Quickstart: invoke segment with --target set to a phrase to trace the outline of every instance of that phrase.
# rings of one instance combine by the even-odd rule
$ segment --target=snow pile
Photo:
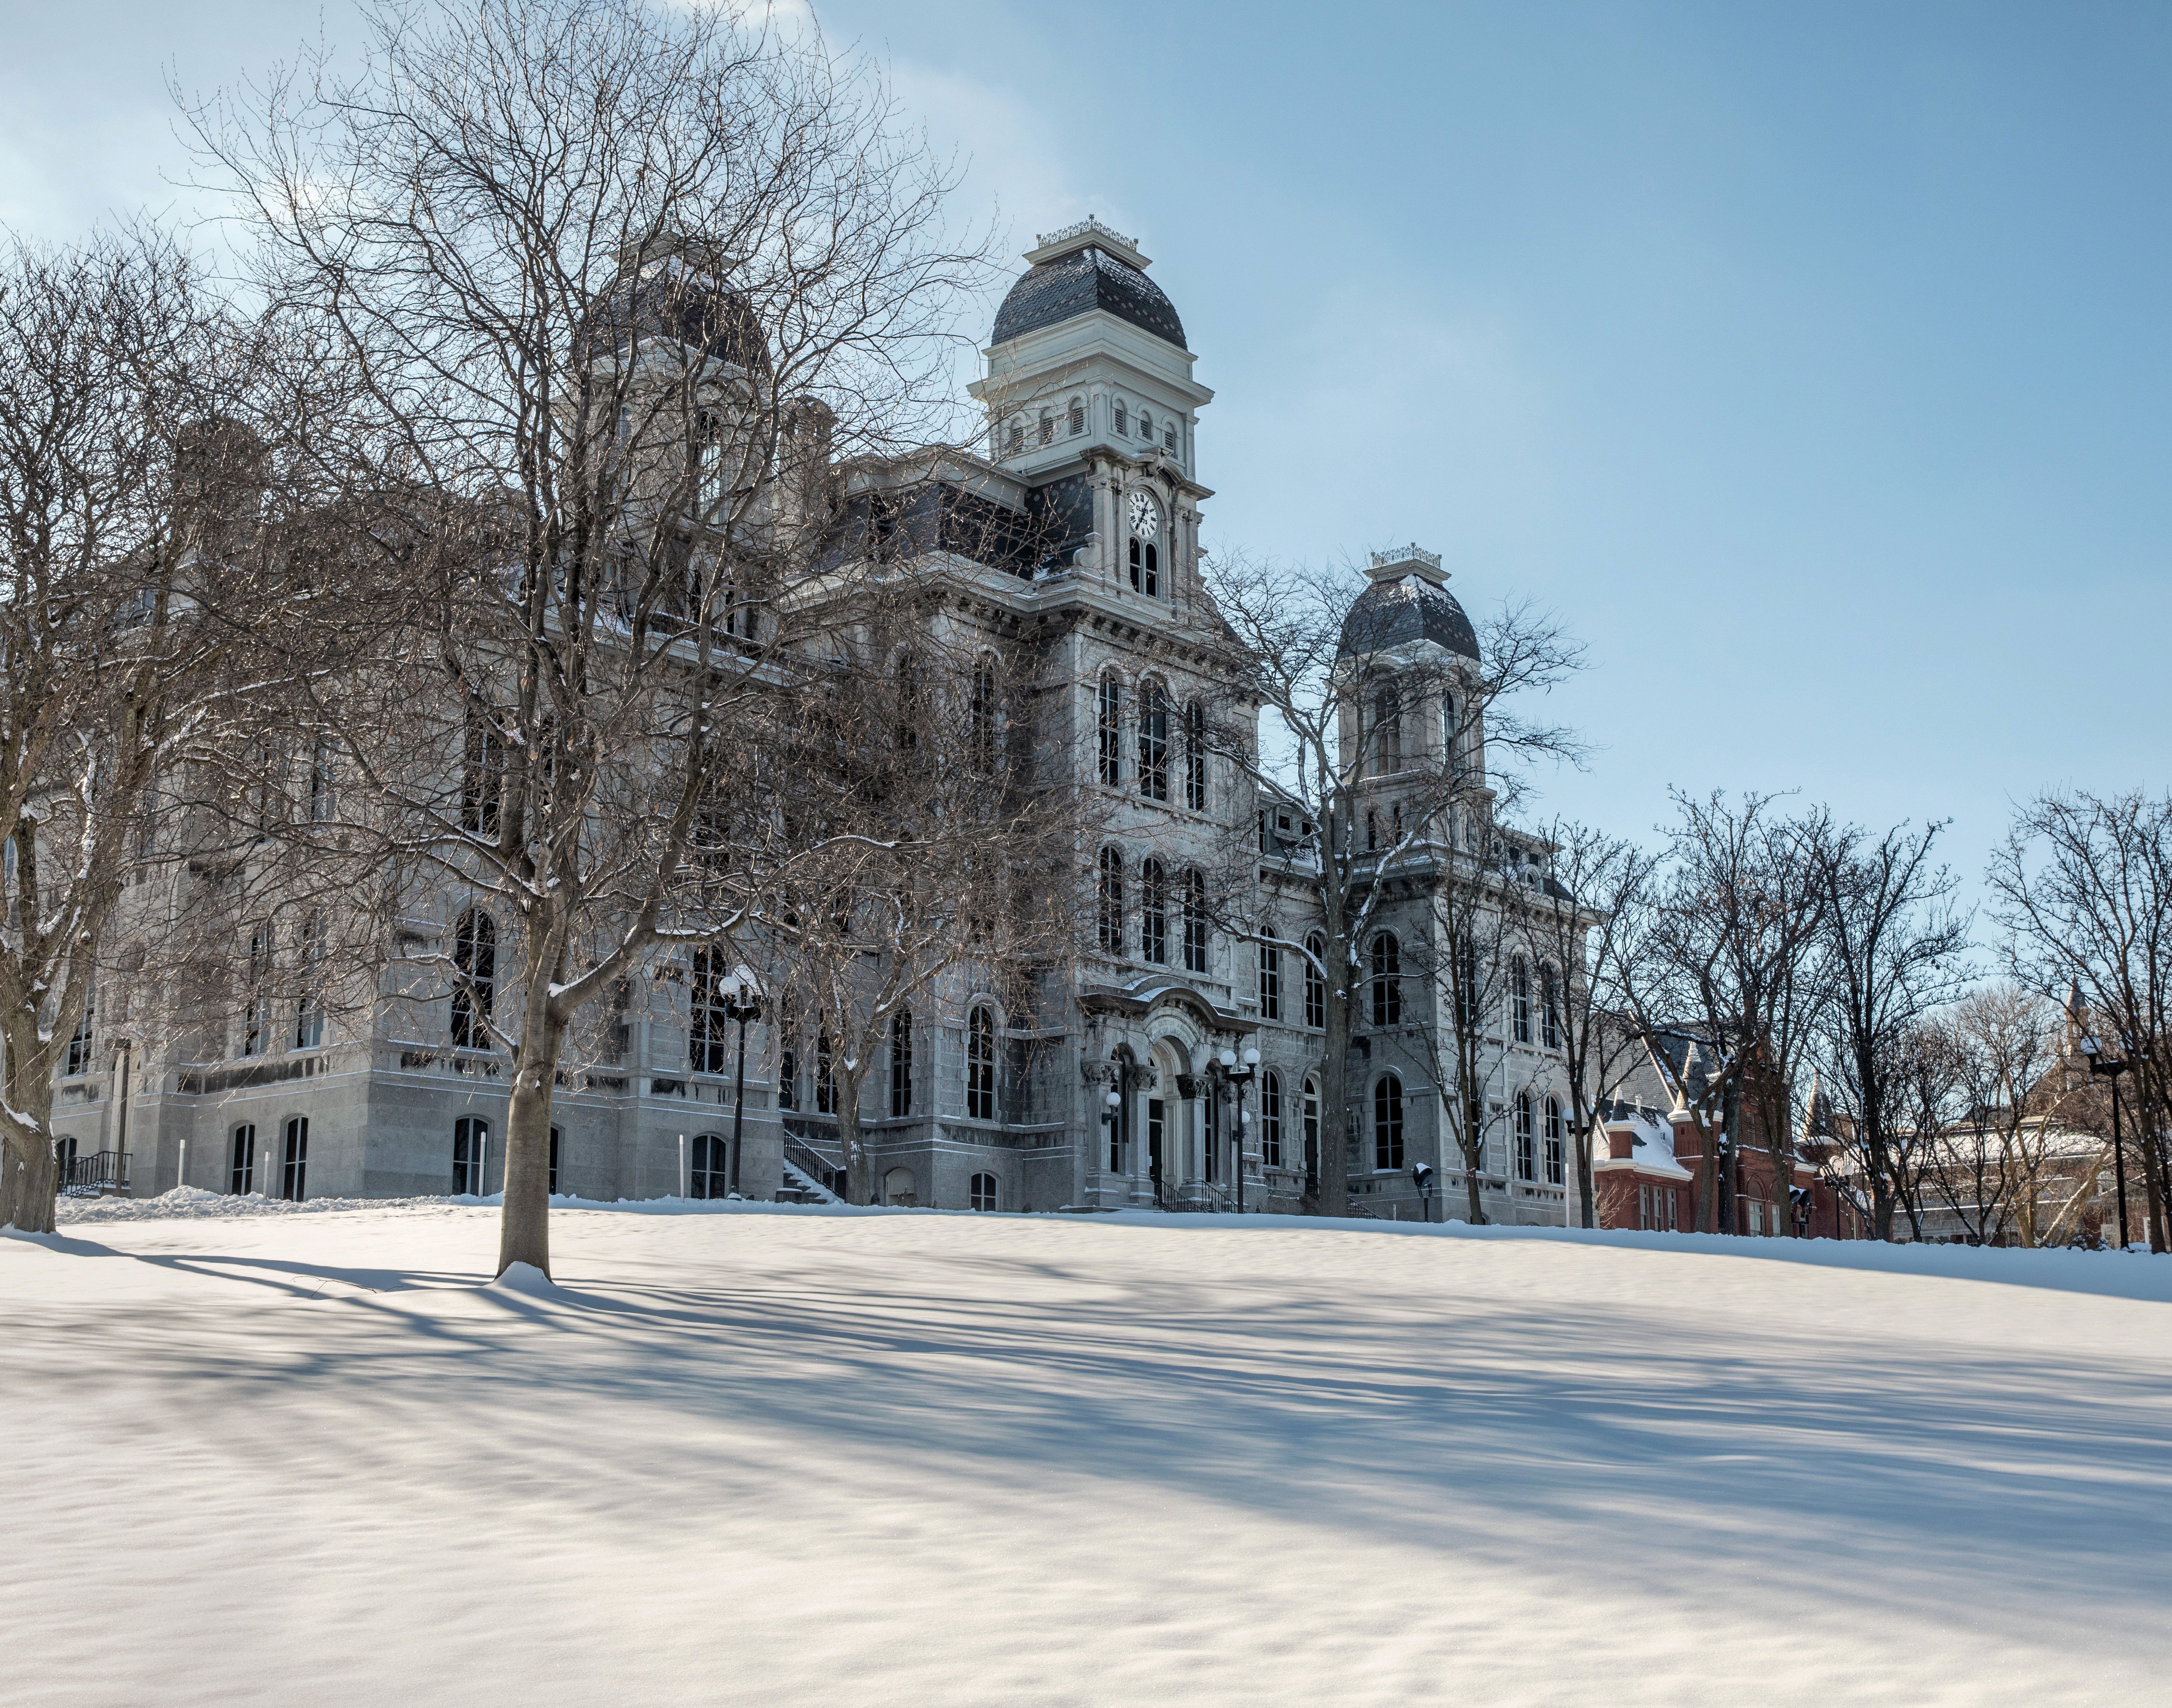
[[[324,1215],[175,1203],[129,1218],[74,1212],[57,1237],[0,1240],[0,1426],[15,1456],[0,1605],[39,1608],[40,1645],[23,1700],[574,1705],[1130,1704],[2113,1705],[2162,1700],[2172,1590],[2172,1260],[1203,1218],[970,1217],[725,1205],[564,1209],[554,1216],[555,1272],[487,1286],[496,1212],[441,1199]]]

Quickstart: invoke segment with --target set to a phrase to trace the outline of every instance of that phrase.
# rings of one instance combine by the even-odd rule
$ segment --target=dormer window
[[[1149,596],[1159,596],[1159,538],[1161,529],[1160,509],[1152,496],[1142,491],[1135,491],[1129,499],[1129,565],[1131,583],[1134,589]]]

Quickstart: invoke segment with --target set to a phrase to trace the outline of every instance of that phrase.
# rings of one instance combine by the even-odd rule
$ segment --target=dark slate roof
[[[765,340],[752,309],[740,293],[717,288],[702,276],[669,263],[653,269],[648,278],[625,273],[593,308],[585,332],[592,354],[622,351],[636,341],[664,337],[756,373],[767,373],[770,363]]]
[[[1433,641],[1449,652],[1475,659],[1480,655],[1473,626],[1458,601],[1443,588],[1414,574],[1396,580],[1374,583],[1353,604],[1343,624],[1338,653],[1344,657],[1376,653],[1422,640]]]
[[[1090,244],[1033,266],[1013,284],[996,315],[992,341],[998,344],[1100,308],[1179,347],[1185,348],[1185,335],[1175,309],[1165,294],[1141,270]]]

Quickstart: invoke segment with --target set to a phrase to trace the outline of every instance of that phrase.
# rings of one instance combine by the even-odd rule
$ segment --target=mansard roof
[[[1449,652],[1476,660],[1480,656],[1474,628],[1460,603],[1441,586],[1417,574],[1410,574],[1395,580],[1375,580],[1353,604],[1343,624],[1338,650],[1339,658],[1362,657],[1387,652],[1418,641],[1432,641]]]
[[[1172,302],[1142,270],[1099,242],[1089,242],[1036,263],[1012,286],[996,317],[992,342],[999,344],[1099,309],[1182,349],[1185,347],[1183,327]]]

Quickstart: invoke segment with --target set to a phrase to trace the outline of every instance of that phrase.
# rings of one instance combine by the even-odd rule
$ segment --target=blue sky
[[[1210,545],[1317,561],[1411,539],[1443,553],[1472,608],[1533,594],[1589,642],[1590,668],[1556,705],[1595,744],[1589,770],[1545,778],[1546,804],[1637,835],[1667,815],[1667,787],[1797,789],[1857,819],[1953,818],[1952,858],[1972,879],[2016,799],[2046,785],[2164,788],[2172,630],[2172,9],[2159,5],[1197,5],[1138,8],[845,0],[820,8],[827,34],[887,59],[902,98],[969,161],[965,207],[1001,215],[1016,241],[1093,212],[1142,242],[1217,393],[1199,434]],[[19,15],[0,82],[0,222],[63,237],[107,212],[175,200],[163,67],[206,88],[291,50],[316,6],[83,3]]]

